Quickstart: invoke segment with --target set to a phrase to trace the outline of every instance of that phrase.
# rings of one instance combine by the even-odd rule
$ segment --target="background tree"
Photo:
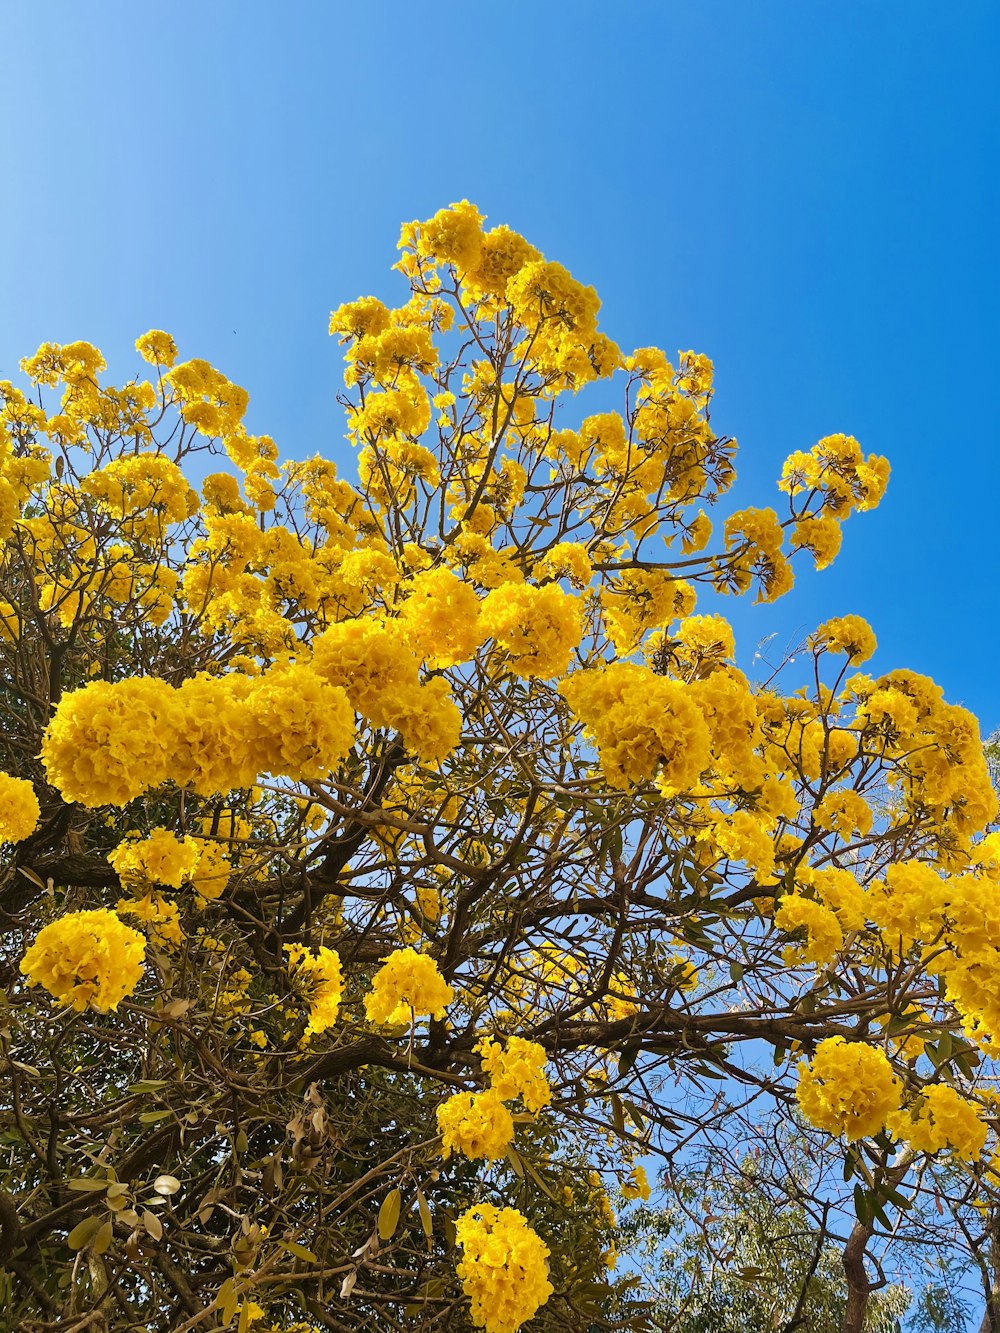
[[[707,1145],[694,1162],[670,1166],[653,1203],[625,1206],[621,1243],[641,1277],[639,1285],[654,1301],[656,1326],[674,1333],[711,1333],[736,1328],[752,1333],[839,1333],[845,1319],[848,1287],[841,1256],[853,1225],[849,1207],[850,1194],[829,1152],[817,1154],[811,1144],[764,1123],[750,1125],[736,1159]],[[872,1266],[879,1284],[870,1296],[863,1326],[867,1333],[928,1333],[964,1329],[982,1292],[974,1238],[966,1232],[973,1208],[955,1224],[965,1178],[938,1171],[916,1191],[910,1209],[895,1218],[891,1233],[876,1236]]]
[[[780,480],[786,511],[744,507],[714,524],[706,513],[733,484],[735,442],[711,426],[712,363],[647,347],[627,356],[597,329],[597,294],[465,202],[402,230],[403,304],[351,301],[330,320],[347,353],[345,412],[359,467],[352,485],[325,458],[281,462],[273,440],[246,431],[247,394],[205,361],[178,362],[172,337],[154,330],[137,341],[151,378],[109,387],[95,347],[47,344],[22,364],[32,395],[4,382],[0,475],[3,878],[6,1108],[0,1224],[7,1318],[24,1329],[468,1329],[651,1327],[656,1308],[626,1273],[614,1279],[616,1221],[607,1189],[646,1195],[645,1160],[740,1135],[748,1114],[780,1126],[800,1111],[818,1143],[837,1142],[858,1217],[845,1246],[844,1329],[860,1330],[870,1298],[870,1246],[931,1155],[949,1152],[988,1191],[993,1099],[983,1068],[999,1004],[998,842],[982,834],[997,809],[974,720],[916,673],[860,674],[875,635],[853,615],[826,621],[809,640],[809,675],[756,689],[733,664],[733,632],[720,614],[694,614],[698,589],[771,600],[791,587],[796,552],[830,563],[848,515],[879,503],[889,466],[841,434],[791,456]],[[619,408],[563,419],[573,395],[593,384],[594,405]]]

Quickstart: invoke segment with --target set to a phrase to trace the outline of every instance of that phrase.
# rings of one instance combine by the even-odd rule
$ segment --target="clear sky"
[[[339,410],[340,352],[325,333],[329,308],[360,293],[402,294],[391,267],[399,223],[465,197],[518,230],[602,294],[604,329],[622,345],[704,350],[717,362],[716,428],[741,439],[739,504],[776,504],[773,483],[785,454],[841,429],[892,460],[893,479],[881,510],[850,519],[838,565],[821,575],[800,573],[796,590],[773,608],[731,606],[745,658],[766,633],[782,645],[829,616],[855,610],[871,620],[881,641],[875,669],[905,665],[933,676],[990,729],[1000,725],[995,521],[1000,427],[994,366],[1000,298],[997,241],[1000,9],[995,0],[857,0],[850,4],[803,0],[546,0],[432,4],[175,0],[171,5],[5,1],[0,89],[0,377],[43,340],[91,339],[121,377],[139,368],[131,343],[151,325],[173,331],[185,356],[203,356],[251,391],[251,427],[272,434],[290,456],[325,450],[348,465]]]

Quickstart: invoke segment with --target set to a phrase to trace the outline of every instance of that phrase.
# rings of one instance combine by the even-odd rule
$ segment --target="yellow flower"
[[[146,942],[139,932],[123,924],[115,912],[105,909],[68,913],[42,929],[22,959],[19,970],[29,978],[29,985],[42,985],[53,997],[80,1012],[90,1006],[102,1011],[115,1010],[122,1000],[133,993],[142,977]]]
[[[398,622],[414,651],[430,668],[437,669],[448,667],[471,659],[486,635],[479,627],[480,603],[474,590],[447,569],[439,567],[416,575],[399,590],[407,596]]]
[[[558,688],[596,743],[607,784],[621,790],[650,778],[660,769],[662,784],[681,791],[694,785],[710,759],[710,737],[705,718],[689,688],[680,682],[669,680],[633,663],[618,662],[602,667],[575,672],[562,681]]]
[[[336,951],[322,946],[314,954],[298,942],[284,946],[289,956],[288,967],[307,983],[309,991],[310,1016],[306,1029],[306,1033],[318,1033],[326,1030],[336,1022],[343,995],[343,978],[340,958]]]
[[[124,805],[143,792],[164,783],[170,772],[170,752],[165,743],[175,732],[174,692],[166,682],[151,678],[138,678],[114,683],[96,681],[63,696],[43,737],[42,758],[50,781],[69,800],[89,806]]]
[[[136,349],[145,360],[151,364],[172,367],[177,358],[177,349],[173,338],[167,333],[161,330],[151,330],[136,340]]]
[[[527,585],[506,584],[489,593],[482,604],[482,626],[499,646],[507,651],[512,671],[518,676],[550,678],[566,671],[573,651],[579,643],[582,631],[581,601],[552,583],[540,588]]]
[[[593,576],[593,567],[585,545],[572,542],[561,542],[552,546],[549,550],[533,567],[531,573],[535,581],[545,578],[558,579],[565,578],[575,587],[582,590],[590,583]]]
[[[815,645],[825,647],[828,652],[845,652],[851,661],[858,664],[867,660],[874,654],[877,644],[874,633],[862,616],[849,615],[831,619],[819,627],[812,638]]]
[[[444,1018],[446,1007],[454,998],[454,989],[444,981],[433,958],[404,947],[391,953],[373,979],[371,992],[364,999],[367,1016],[370,1022],[386,1025],[409,1024],[413,1018],[425,1015],[440,1019]]]
[[[0,840],[10,843],[21,842],[35,831],[40,817],[40,807],[31,782],[0,773]]]
[[[442,1155],[446,1160],[455,1151],[470,1159],[496,1160],[504,1156],[513,1138],[514,1128],[512,1117],[497,1092],[491,1089],[480,1093],[457,1093],[438,1106],[436,1114],[438,1127],[443,1139]]]
[[[645,1169],[640,1165],[632,1168],[628,1177],[621,1187],[622,1194],[627,1199],[639,1199],[646,1201],[651,1197],[651,1191],[646,1174]]]
[[[931,1153],[947,1147],[964,1161],[973,1162],[979,1158],[987,1138],[987,1126],[976,1103],[960,1094],[956,1089],[943,1083],[925,1088],[918,1103],[910,1111],[900,1111],[888,1117],[887,1126],[892,1134],[905,1140],[916,1150]]]
[[[489,1037],[483,1038],[475,1048],[482,1058],[482,1068],[489,1076],[492,1090],[505,1101],[520,1097],[528,1111],[537,1112],[551,1101],[551,1090],[544,1071],[547,1058],[544,1048],[537,1043],[514,1036],[507,1038],[504,1046]]]
[[[202,900],[214,900],[221,896],[227,886],[231,870],[231,865],[222,846],[217,842],[207,840],[198,842],[198,858],[190,875],[190,883]]]
[[[123,883],[146,881],[178,889],[190,876],[198,859],[198,845],[190,838],[180,839],[166,829],[158,826],[146,839],[139,841],[125,841],[108,856],[109,861]]]
[[[843,946],[844,940],[842,927],[835,913],[827,906],[797,894],[786,894],[782,898],[774,917],[774,923],[780,929],[787,932],[794,932],[804,928],[807,933],[807,940],[804,946],[790,950],[786,956],[790,964],[799,961],[812,962],[820,966],[827,966]]]
[[[417,252],[436,261],[451,263],[462,273],[476,266],[482,252],[482,215],[466,199],[434,214],[433,218],[419,224]]]
[[[820,1042],[811,1063],[802,1062],[799,1066],[798,1100],[805,1118],[813,1125],[834,1135],[845,1135],[850,1142],[876,1134],[884,1128],[891,1113],[898,1109],[902,1087],[883,1051],[859,1042],[849,1042],[838,1036]]]
[[[514,1333],[544,1305],[553,1291],[548,1275],[548,1249],[518,1210],[481,1204],[467,1210],[456,1221],[456,1239],[464,1254],[456,1269],[470,1302],[472,1323],[488,1333]]]
[[[177,905],[166,900],[160,894],[150,893],[138,899],[120,899],[116,904],[116,911],[121,916],[133,916],[147,926],[150,936],[156,944],[168,951],[180,945],[185,937],[179,921],[179,913]]]
[[[796,523],[792,536],[791,545],[796,548],[808,549],[813,554],[817,570],[826,569],[833,561],[839,552],[842,541],[842,532],[840,524],[835,518],[828,516],[805,518]]]

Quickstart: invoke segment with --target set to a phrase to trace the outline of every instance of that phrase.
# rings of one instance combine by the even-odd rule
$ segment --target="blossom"
[[[482,215],[466,199],[440,211],[430,219],[419,224],[417,251],[439,262],[453,263],[458,270],[463,271],[473,268],[479,260],[482,252]]]
[[[710,755],[710,737],[704,716],[686,685],[655,675],[652,671],[631,663],[618,663],[573,673],[561,682],[558,688],[596,743],[607,784],[622,790],[651,777],[661,768],[663,783],[680,791],[694,784],[708,764]]]
[[[284,946],[289,956],[288,966],[307,986],[310,1015],[306,1029],[306,1033],[321,1033],[336,1023],[343,996],[343,977],[340,957],[335,950],[322,946],[316,952],[312,952],[299,943]]]
[[[491,1088],[505,1101],[520,1097],[528,1111],[537,1112],[551,1101],[551,1090],[544,1071],[547,1058],[544,1048],[538,1043],[515,1036],[507,1038],[504,1045],[489,1037],[482,1038],[475,1049],[481,1055],[483,1071],[489,1076]]]
[[[862,617],[854,615],[847,615],[829,620],[818,628],[814,636],[814,643],[831,652],[843,652],[855,663],[864,662],[874,654],[877,644],[874,632]]]
[[[31,781],[0,773],[0,840],[11,843],[23,841],[36,829],[40,815],[40,806]]]
[[[905,1140],[916,1150],[931,1153],[948,1148],[964,1161],[973,1162],[979,1158],[987,1138],[987,1126],[976,1103],[945,1083],[926,1087],[915,1105],[908,1111],[899,1111],[888,1118],[887,1126],[891,1133]]]
[[[842,541],[842,532],[840,524],[835,518],[826,515],[818,517],[805,518],[796,523],[792,534],[791,545],[796,548],[804,548],[812,552],[817,570],[826,569],[833,561],[839,552]]]
[[[146,839],[125,841],[108,856],[109,861],[123,883],[130,881],[146,881],[178,889],[184,881],[189,878],[198,860],[198,848],[192,839],[178,837],[162,827],[157,827]]]
[[[443,1138],[442,1155],[446,1160],[454,1151],[471,1159],[496,1160],[504,1156],[514,1134],[513,1120],[500,1095],[494,1088],[480,1093],[456,1093],[438,1106],[436,1114],[439,1131]]]
[[[101,1011],[115,1010],[121,1001],[133,993],[142,977],[145,943],[142,934],[121,922],[114,910],[99,909],[68,913],[42,929],[22,959],[19,970],[29,978],[29,985],[42,985],[53,997],[78,1011],[83,1011],[89,1005]]]
[[[787,957],[792,962],[801,960],[823,966],[828,965],[843,946],[844,940],[842,927],[835,913],[829,907],[794,892],[783,896],[774,917],[775,925],[784,931],[792,932],[805,929],[807,936],[805,945],[790,951]]]
[[[511,670],[518,676],[549,678],[565,672],[582,633],[582,613],[580,600],[552,583],[540,588],[527,585],[506,584],[489,592],[482,605],[482,625],[498,646],[508,651]]]
[[[407,947],[392,952],[373,978],[372,990],[364,999],[367,1016],[370,1022],[386,1025],[409,1024],[413,1018],[425,1015],[440,1019],[444,1018],[446,1007],[454,999],[454,990],[442,977],[433,958]]]
[[[151,364],[172,367],[176,361],[177,353],[177,348],[172,336],[161,330],[151,330],[138,338],[135,345],[136,349],[145,360]]]
[[[621,1187],[621,1192],[626,1199],[634,1199],[638,1198],[644,1201],[648,1201],[651,1195],[651,1190],[645,1170],[642,1166],[638,1165],[631,1169],[628,1177]]]
[[[180,945],[185,937],[180,921],[177,903],[169,902],[157,893],[148,893],[140,898],[122,898],[116,904],[115,910],[119,916],[133,916],[145,925],[151,937],[159,947],[169,950]]]
[[[456,1239],[463,1252],[457,1271],[471,1304],[472,1323],[488,1333],[514,1333],[544,1305],[553,1291],[548,1275],[548,1248],[519,1211],[509,1208],[499,1209],[489,1204],[479,1204],[469,1209],[456,1220]]]
[[[49,779],[65,798],[89,806],[126,804],[136,796],[164,782],[170,773],[170,749],[163,743],[176,732],[174,692],[166,682],[153,678],[135,678],[115,683],[96,681],[63,696],[44,734],[41,756]]]
[[[861,1042],[849,1042],[837,1035],[819,1042],[811,1063],[800,1062],[797,1097],[804,1116],[814,1126],[835,1135],[845,1135],[850,1142],[876,1134],[883,1129],[890,1114],[898,1109],[902,1086],[884,1052]]]
[[[398,623],[416,653],[432,668],[443,668],[467,661],[473,656],[485,637],[479,626],[480,616],[480,601],[473,589],[448,569],[441,567],[416,574],[400,591],[408,595],[399,616]]]

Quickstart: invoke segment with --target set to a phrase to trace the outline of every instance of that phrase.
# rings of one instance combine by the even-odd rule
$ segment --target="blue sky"
[[[464,197],[516,228],[602,294],[604,328],[623,346],[695,347],[717,362],[716,427],[741,439],[739,504],[776,503],[773,481],[787,452],[842,429],[893,461],[893,480],[881,511],[851,519],[838,565],[820,575],[801,573],[795,591],[772,609],[730,605],[745,661],[765,634],[783,645],[830,615],[853,610],[871,619],[880,640],[876,669],[905,665],[936,677],[951,698],[977,710],[987,731],[1000,724],[994,525],[1000,436],[993,364],[1000,300],[996,246],[1000,9],[993,1],[868,0],[848,5],[808,0],[467,4],[205,3],[8,3],[4,7],[4,77],[0,85],[0,376],[44,339],[96,341],[119,376],[133,371],[132,340],[152,325],[173,331],[186,355],[203,355],[251,391],[251,422],[294,456],[320,449],[348,462],[336,402],[341,360],[325,329],[329,308],[361,292],[400,293],[391,266],[399,223]]]

